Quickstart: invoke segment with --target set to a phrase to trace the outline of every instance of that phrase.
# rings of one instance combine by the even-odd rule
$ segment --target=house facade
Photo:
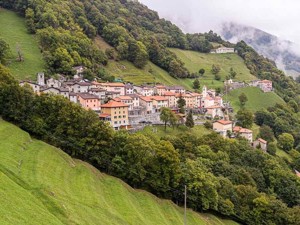
[[[128,105],[125,104],[121,102],[111,101],[106,104],[101,105],[101,113],[99,114],[99,118],[102,120],[109,122],[111,126],[118,130],[122,128],[128,129],[129,125],[128,114]]]
[[[238,136],[240,136],[246,139],[251,143],[252,143],[253,139],[253,131],[249,129],[244,128],[239,126],[235,126],[233,129],[233,132]]]
[[[230,132],[231,134],[233,127],[233,122],[231,121],[223,120],[219,120],[213,123],[213,130],[215,131],[225,138],[226,137],[228,132]]]
[[[77,93],[78,103],[84,108],[88,110],[89,109],[93,110],[94,111],[100,111],[100,101],[99,97],[88,93]]]

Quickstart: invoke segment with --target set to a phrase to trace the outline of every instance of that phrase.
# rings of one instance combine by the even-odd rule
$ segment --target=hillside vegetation
[[[0,224],[37,224],[60,224],[108,224],[112,225],[117,224],[170,225],[183,224],[183,209],[178,207],[169,201],[161,200],[146,192],[132,189],[120,180],[101,173],[87,163],[73,159],[60,150],[42,142],[33,139],[25,132],[14,126],[0,119],[0,214]],[[193,225],[200,224],[224,225],[237,224],[232,221],[220,219],[208,214],[198,214],[188,210],[188,224]]]
[[[237,74],[234,80],[243,81],[248,81],[256,79],[250,72],[246,66],[242,58],[235,54],[218,54],[202,53],[194,51],[184,50],[172,48],[170,50],[175,53],[178,58],[184,62],[188,70],[193,73],[197,73],[201,68],[205,69],[205,73],[203,77],[200,78],[200,83],[206,85],[210,87],[223,87],[223,82],[229,73],[231,67],[237,72]],[[221,77],[221,81],[215,80],[211,70],[213,64],[219,65],[221,69],[219,73]]]
[[[38,46],[38,43],[34,35],[29,34],[26,27],[24,18],[11,11],[6,10],[0,8],[0,22],[1,26],[0,31],[0,37],[8,43],[10,47],[13,56],[9,67],[12,73],[16,78],[21,79],[35,79],[36,75],[35,74],[39,72],[44,71],[44,62],[42,58],[42,55]],[[24,57],[24,61],[20,62],[16,61],[17,55],[17,46],[19,46]]]
[[[126,82],[130,82],[138,85],[150,83],[152,84],[159,83],[167,85],[181,85],[188,89],[192,89],[192,79],[185,79],[175,78],[171,76],[168,72],[159,67],[148,60],[144,68],[138,68],[133,65],[133,63],[126,60],[121,61],[112,59],[108,61],[108,63],[105,67],[106,70],[117,79],[121,79]],[[105,51],[112,48],[105,40],[99,36],[97,36],[94,41],[96,45],[100,50]]]
[[[241,106],[238,98],[243,92],[247,96],[248,100],[245,106],[245,107],[253,112],[255,112],[259,110],[266,109],[269,107],[276,105],[276,103],[283,104],[285,104],[284,103],[283,99],[279,97],[276,93],[272,92],[266,93],[262,92],[260,88],[254,87],[246,87],[244,88],[236,89],[232,91],[226,96],[224,96],[225,100],[227,100],[228,99],[235,110],[235,112],[239,110]]]

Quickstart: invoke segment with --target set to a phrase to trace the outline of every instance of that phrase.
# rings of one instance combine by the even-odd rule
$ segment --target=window
[[[117,119],[117,116],[114,116],[115,119]]]
[[[114,121],[114,124],[117,124],[117,121]]]

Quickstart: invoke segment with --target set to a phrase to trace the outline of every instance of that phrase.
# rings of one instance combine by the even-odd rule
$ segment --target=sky
[[[138,0],[152,9],[158,11],[160,16],[170,20],[177,25],[182,28],[184,32],[196,33],[197,32],[206,32],[210,30],[218,31],[218,29],[223,22],[233,22],[258,28],[262,30],[277,36],[281,39],[288,40],[300,44],[300,0]]]

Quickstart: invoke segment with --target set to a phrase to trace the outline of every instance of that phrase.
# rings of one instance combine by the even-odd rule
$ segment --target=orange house
[[[96,111],[100,111],[100,100],[97,96],[87,93],[77,93],[78,101],[82,107],[88,110],[89,109]]]

